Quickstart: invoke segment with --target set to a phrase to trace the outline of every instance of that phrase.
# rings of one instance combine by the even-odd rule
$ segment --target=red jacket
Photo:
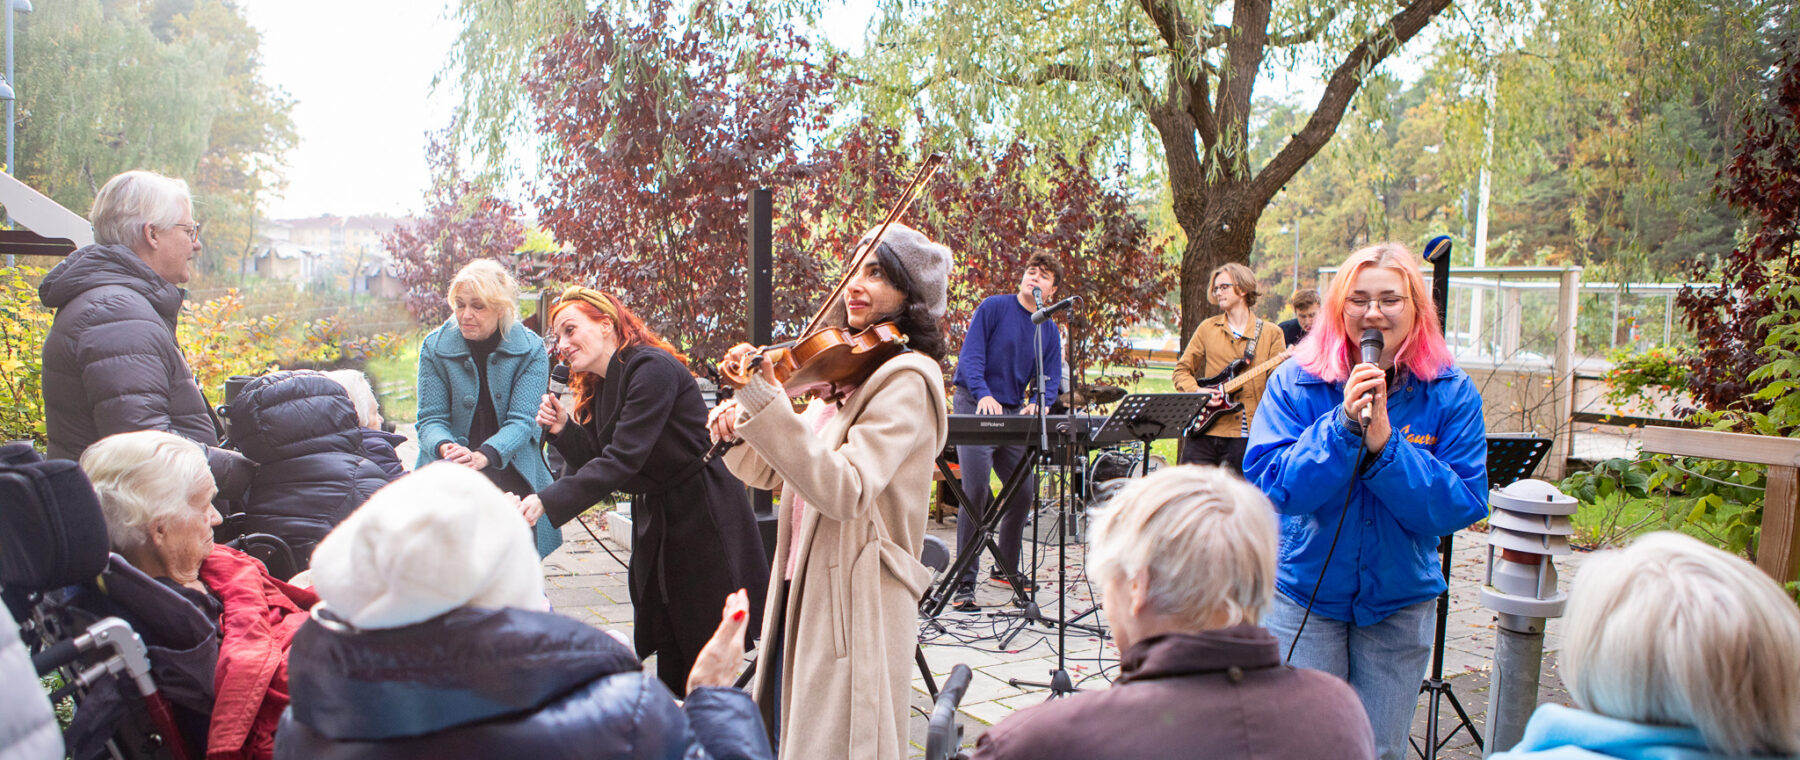
[[[223,609],[220,619],[220,656],[215,672],[215,699],[208,736],[208,758],[266,760],[273,756],[275,730],[288,703],[288,652],[296,631],[309,619],[309,609],[319,601],[315,593],[272,578],[259,561],[240,551],[217,545],[201,566],[200,578],[221,601]]]

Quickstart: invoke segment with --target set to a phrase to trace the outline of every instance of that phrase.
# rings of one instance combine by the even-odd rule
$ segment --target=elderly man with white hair
[[[1348,685],[1330,674],[1285,665],[1275,637],[1258,624],[1274,593],[1277,540],[1273,506],[1259,491],[1233,474],[1215,467],[1183,466],[1161,470],[1126,487],[1096,520],[1089,552],[1090,573],[1102,584],[1104,609],[1119,647],[1122,674],[1110,689],[1083,693],[1020,711],[985,733],[976,745],[976,760],[1087,758],[1327,758],[1349,760],[1374,757],[1373,731],[1358,699]]]
[[[1679,533],[1659,532],[1641,537],[1624,550],[1599,553],[1587,559],[1572,583],[1561,658],[1564,680],[1576,708],[1546,703],[1534,713],[1518,746],[1492,756],[1496,760],[1598,760],[1602,758],[1640,758],[1644,760],[1700,760],[1706,758],[1800,758],[1800,607],[1769,577],[1744,560]]]
[[[322,603],[296,637],[290,661],[293,700],[278,734],[274,757],[313,760],[434,758],[660,758],[668,760],[765,760],[773,756],[755,707],[745,692],[729,687],[742,660],[748,598],[742,589],[721,600],[724,618],[688,674],[688,699],[679,706],[662,682],[646,673],[628,645],[585,623],[546,611],[542,575],[530,527],[520,520],[516,502],[474,469],[438,461],[381,489],[321,542],[313,555],[313,578]]]
[[[57,312],[42,351],[42,380],[50,458],[75,459],[93,442],[115,433],[143,430],[164,430],[210,446],[218,444],[218,435],[204,398],[176,341],[176,323],[185,293],[180,287],[192,277],[191,262],[201,249],[200,224],[195,219],[186,183],[146,171],[128,171],[110,179],[96,197],[91,214],[96,244],[79,249],[52,269],[39,286],[41,302]]]

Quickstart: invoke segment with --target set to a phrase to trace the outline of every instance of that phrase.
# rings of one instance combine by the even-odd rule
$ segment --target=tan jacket
[[[811,429],[823,405],[816,401],[804,415],[796,415],[787,403],[771,403],[736,427],[746,444],[725,454],[726,465],[749,486],[802,494],[806,505],[797,527],[788,508],[778,508],[779,520],[761,647],[782,646],[785,654],[781,676],[779,748],[781,758],[898,760],[907,756],[907,728],[918,602],[929,585],[930,573],[918,559],[923,543],[934,463],[947,435],[943,375],[936,361],[910,352],[888,361],[854,394],[816,436]],[[759,669],[751,686],[767,721],[775,695],[766,669]],[[792,583],[783,595],[783,564],[793,542],[800,542]],[[783,641],[773,642],[770,634],[784,614]]]
[[[1256,327],[1252,324],[1245,338],[1234,338],[1223,313],[1202,322],[1192,335],[1171,376],[1177,391],[1194,392],[1199,390],[1198,381],[1210,378],[1222,371],[1232,362],[1243,358],[1251,335],[1255,334]],[[1275,357],[1286,348],[1284,334],[1278,324],[1264,321],[1252,367]],[[1269,376],[1265,373],[1238,390],[1235,398],[1246,406],[1242,413],[1247,421],[1253,417]],[[1207,431],[1205,435],[1230,438],[1242,437],[1240,415],[1236,413],[1219,418]]]

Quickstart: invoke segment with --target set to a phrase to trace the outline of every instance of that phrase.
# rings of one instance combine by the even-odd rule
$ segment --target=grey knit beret
[[[942,320],[946,312],[948,276],[953,263],[953,255],[949,248],[933,241],[921,233],[896,221],[888,227],[880,240],[898,259],[934,319]],[[841,294],[828,310],[824,325],[841,326],[846,325],[846,311]],[[877,225],[866,231],[853,250],[859,250],[874,237],[881,226]]]

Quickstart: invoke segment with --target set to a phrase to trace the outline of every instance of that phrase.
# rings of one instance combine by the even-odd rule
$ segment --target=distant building
[[[257,246],[249,266],[249,273],[268,278],[290,281],[299,289],[315,282],[355,292],[366,292],[385,298],[398,297],[402,291],[390,257],[382,246],[382,237],[410,219],[381,216],[343,216],[323,215],[316,217],[280,220],[265,220],[259,225]]]

